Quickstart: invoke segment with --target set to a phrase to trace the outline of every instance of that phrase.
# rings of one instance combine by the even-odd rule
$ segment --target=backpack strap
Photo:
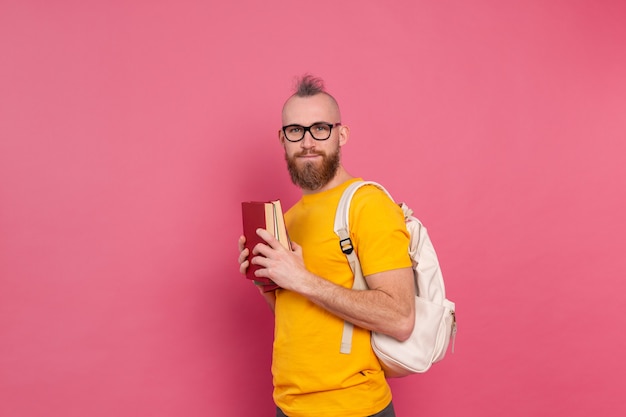
[[[354,275],[354,279],[352,289],[357,290],[366,290],[367,286],[361,268],[357,255],[350,237],[349,226],[349,220],[350,206],[353,196],[360,187],[367,185],[372,185],[376,186],[387,194],[392,201],[394,200],[384,187],[376,182],[368,181],[356,181],[348,186],[341,198],[336,211],[334,226],[334,230],[339,238],[339,242],[342,252],[346,255],[349,264]],[[348,355],[351,351],[353,328],[353,324],[346,321],[344,322],[340,352]]]

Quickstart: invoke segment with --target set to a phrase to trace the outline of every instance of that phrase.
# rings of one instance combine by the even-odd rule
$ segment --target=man
[[[250,263],[260,266],[256,276],[269,278],[281,288],[272,292],[261,292],[275,314],[275,332],[272,369],[277,416],[301,417],[328,416],[337,417],[394,416],[390,389],[370,344],[370,331],[382,332],[400,340],[408,339],[414,324],[414,304],[413,275],[408,250],[409,237],[400,208],[375,186],[362,187],[355,195],[350,210],[351,234],[369,289],[361,291],[352,290],[353,275],[333,229],[334,216],[341,195],[350,183],[359,180],[347,172],[341,163],[340,149],[348,142],[350,131],[341,121],[339,106],[334,98],[324,90],[323,80],[307,75],[300,80],[296,92],[285,102],[282,113],[283,127],[278,133],[292,181],[302,189],[303,196],[284,216],[292,242],[292,251],[286,250],[267,230],[260,229],[256,232],[267,243],[254,246],[250,262],[243,235],[239,240],[240,272],[245,273]],[[344,320],[355,324],[351,354],[339,353]]]

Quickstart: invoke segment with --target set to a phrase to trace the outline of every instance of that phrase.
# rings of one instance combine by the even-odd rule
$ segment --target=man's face
[[[306,132],[303,139],[298,142],[289,142],[282,131],[278,133],[285,150],[285,157],[292,181],[301,188],[313,191],[322,187],[334,178],[340,165],[340,147],[343,143],[339,125],[332,128],[331,135],[327,140],[321,141],[313,139],[310,132]],[[340,122],[340,116],[338,108],[334,100],[324,93],[309,97],[291,97],[284,106],[282,119],[283,125],[297,124],[303,126],[309,126],[318,122],[333,124]]]

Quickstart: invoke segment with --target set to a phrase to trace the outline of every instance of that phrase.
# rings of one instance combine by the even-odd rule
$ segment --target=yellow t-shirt
[[[344,321],[292,291],[278,289],[276,294],[274,347],[272,369],[274,384],[274,401],[290,417],[332,416],[336,417],[365,416],[380,412],[391,400],[391,392],[379,363],[371,348],[369,331],[355,326],[351,354],[341,354],[339,350]],[[412,267],[408,252],[409,237],[401,209],[375,186],[367,186],[360,189],[353,198],[350,211],[351,238],[356,249],[365,276],[389,270]],[[352,287],[353,276],[345,256],[340,249],[339,240],[333,229],[335,212],[342,193],[354,179],[328,191],[304,196],[285,215],[287,227],[292,240],[302,246],[305,265],[309,271],[346,288]]]

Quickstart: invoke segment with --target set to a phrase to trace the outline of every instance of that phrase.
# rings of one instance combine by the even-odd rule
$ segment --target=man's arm
[[[268,245],[256,245],[252,254],[263,256],[254,256],[252,262],[263,267],[256,272],[258,276],[268,277],[281,287],[301,294],[313,302],[339,317],[360,327],[370,330],[386,334],[399,340],[406,340],[411,334],[414,323],[414,290],[413,273],[411,268],[396,269],[367,276],[368,290],[352,290],[335,284],[306,270],[302,256],[302,249],[292,241],[293,251],[288,251],[267,231],[260,229],[256,232],[266,241]]]
[[[410,267],[369,275],[366,279],[369,289],[361,291],[344,288],[314,275],[304,280],[297,291],[315,303],[336,315],[362,328],[386,334],[401,341],[408,339],[413,329],[415,316],[414,310],[415,306],[413,283],[413,273]]]

